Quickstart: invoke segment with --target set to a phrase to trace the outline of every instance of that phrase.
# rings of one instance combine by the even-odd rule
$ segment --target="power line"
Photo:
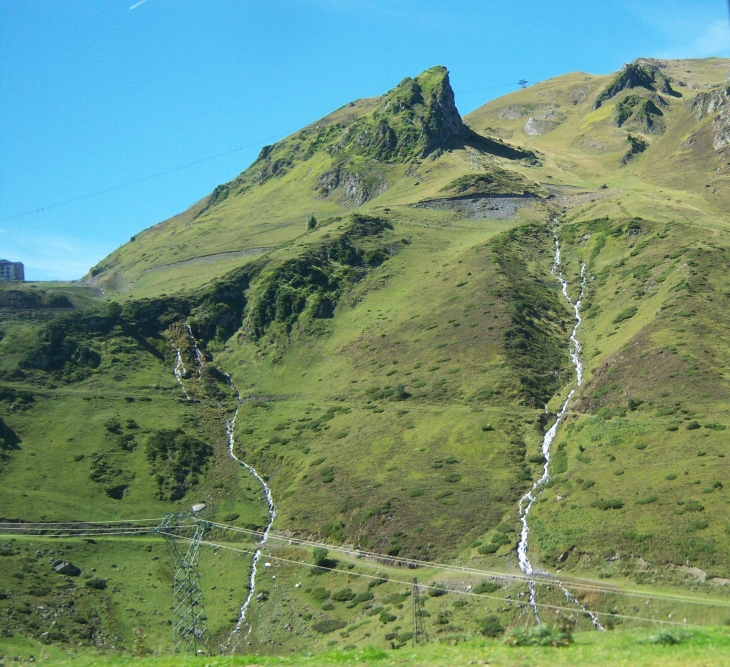
[[[50,209],[73,203],[113,191],[168,174],[215,159],[243,150],[281,136],[281,131],[264,138],[258,139],[250,143],[219,153],[202,158],[191,162],[135,179],[121,183],[99,190],[88,193],[72,198],[56,202],[8,216],[0,218],[0,222],[11,220],[46,211]],[[499,85],[456,91],[457,94],[462,94],[513,87],[514,84],[499,84]],[[286,137],[300,128],[296,128],[283,133]]]
[[[322,547],[335,552],[362,557],[391,561],[402,566],[414,566],[486,577],[500,578],[520,582],[528,582],[531,578],[521,574],[484,569],[392,556],[291,537],[270,532],[267,538],[280,540],[303,547]],[[547,586],[559,586],[561,582],[575,588],[588,592],[619,595],[647,599],[654,599],[709,606],[726,607],[730,606],[730,602],[719,600],[707,600],[702,598],[664,593],[652,593],[641,591],[631,591],[615,586],[602,586],[586,580],[567,577],[555,579],[550,575],[533,577],[537,582]],[[139,535],[149,532],[150,528],[140,527],[117,533],[102,532],[104,529],[57,529],[69,531],[87,531],[80,534],[73,534],[68,537],[104,536],[120,534]],[[196,520],[214,527],[256,537],[262,536],[263,532],[195,518]],[[64,535],[36,535],[42,537],[58,539]],[[134,520],[142,522],[162,521],[162,519]],[[0,532],[6,530],[7,523],[0,523]],[[34,530],[28,525],[49,525],[47,524],[26,524],[25,530]],[[66,522],[66,524],[91,523],[95,522]],[[23,529],[17,528],[16,535]]]
[[[159,172],[92,192],[73,198],[57,202],[9,216],[0,218],[0,222],[11,220],[46,211],[50,209],[87,199],[148,180],[172,173],[199,164],[227,155],[237,152],[264,142],[276,137],[282,136],[278,133],[242,146],[181,165]]]
[[[593,612],[599,615],[616,618],[654,623],[662,623],[676,626],[700,628],[704,626],[699,625],[661,619],[647,618],[604,612]],[[347,575],[401,584],[412,587],[412,582],[405,581],[382,576],[382,574],[371,575],[347,570],[330,569],[329,571]],[[481,599],[490,599],[505,602],[505,598],[484,594],[475,593],[471,591],[449,590],[448,592],[460,595],[469,596]],[[201,539],[200,543],[214,548],[225,549],[253,556],[254,552]],[[291,564],[307,567],[311,569],[318,567],[317,565],[275,556],[268,554],[267,558]],[[575,608],[541,603],[536,603],[538,606],[558,611],[576,613]],[[444,590],[441,586],[418,584],[422,588],[433,590]],[[191,542],[195,539],[169,534],[174,537]]]
[[[386,555],[349,548],[334,546],[324,543],[283,536],[270,532],[268,537],[307,547],[323,547],[329,550],[350,555],[390,560],[399,565],[424,567],[476,575],[510,579],[514,581],[527,582],[534,579],[541,584],[559,586],[561,582],[582,590],[606,594],[615,594],[643,598],[664,599],[713,606],[730,606],[730,602],[710,600],[706,601],[702,599],[662,593],[647,593],[640,591],[628,591],[615,586],[602,586],[582,579],[568,578],[561,577],[560,581],[553,579],[551,575],[534,575],[530,577],[520,574],[481,569]],[[251,535],[261,535],[261,531],[239,528],[214,522],[205,522],[211,525],[233,531]]]

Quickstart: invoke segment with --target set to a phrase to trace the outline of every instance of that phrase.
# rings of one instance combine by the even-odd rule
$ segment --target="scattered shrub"
[[[650,504],[655,502],[658,500],[658,496],[653,494],[641,499],[637,500],[636,499],[635,504],[640,505]]]
[[[500,545],[496,544],[486,544],[478,548],[478,553],[484,555],[495,554],[498,550]]]
[[[350,588],[345,588],[340,590],[339,590],[332,594],[332,600],[340,602],[348,602],[354,599],[356,595]]]
[[[369,590],[358,594],[354,597],[352,601],[355,605],[375,599],[374,598],[374,594]]]
[[[612,322],[613,324],[617,324],[622,322],[631,318],[638,312],[638,308],[634,306],[631,306],[621,311]]]
[[[490,615],[481,621],[480,626],[480,630],[483,635],[490,638],[495,638],[503,634],[506,629],[501,625],[499,617],[495,615]]]
[[[444,595],[448,592],[446,588],[441,584],[435,583],[437,582],[432,582],[429,589],[428,594],[431,597],[439,597]]]
[[[572,634],[569,629],[563,629],[552,626],[548,624],[543,624],[529,628],[514,628],[504,641],[511,646],[566,646],[572,643],[573,639]]]
[[[602,510],[617,509],[621,509],[624,505],[623,501],[616,499],[610,499],[606,500],[600,499],[593,502],[591,506]]]
[[[330,591],[323,587],[317,587],[312,590],[310,594],[313,599],[318,600],[327,600],[330,596]]]
[[[90,588],[98,589],[99,590],[103,590],[107,588],[107,581],[108,580],[96,577],[92,577],[87,579],[85,585]]]
[[[696,430],[700,428],[700,424],[695,420],[688,422],[684,427],[688,430]]]
[[[316,623],[312,626],[314,630],[322,634],[328,634],[346,627],[347,623],[343,621],[335,619],[326,619]]]
[[[691,635],[684,633],[672,633],[663,629],[656,635],[651,636],[648,638],[638,640],[638,643],[645,643],[667,645],[677,645],[690,638]]]
[[[329,553],[327,549],[322,547],[315,547],[312,551],[312,555],[313,561],[317,566],[322,567],[327,560],[328,553]]]
[[[195,474],[201,473],[209,458],[213,456],[213,448],[207,443],[188,435],[181,429],[175,430],[161,430],[153,432],[148,441],[146,448],[146,456],[158,483],[157,495],[162,500],[178,500],[184,497],[195,479]]]
[[[489,581],[483,581],[473,589],[473,592],[477,594],[490,594],[500,589],[501,585],[497,583]]]

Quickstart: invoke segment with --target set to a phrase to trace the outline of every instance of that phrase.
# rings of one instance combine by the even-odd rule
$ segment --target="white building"
[[[12,262],[4,259],[0,259],[0,280],[7,281],[24,281],[24,267],[22,262]]]

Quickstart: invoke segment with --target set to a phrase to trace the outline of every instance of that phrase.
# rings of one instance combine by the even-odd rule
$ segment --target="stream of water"
[[[253,475],[261,486],[267,503],[269,519],[253,557],[252,565],[249,580],[249,588],[248,593],[240,609],[238,620],[226,643],[226,648],[234,648],[240,640],[241,631],[246,621],[246,613],[255,594],[257,567],[262,555],[262,548],[266,542],[276,516],[276,510],[271,490],[255,468],[237,457],[234,451],[236,422],[242,401],[241,395],[229,374],[223,372],[232,390],[236,393],[238,405],[231,419],[226,422],[226,431],[229,453],[231,458]],[[191,400],[182,381],[183,377],[186,372],[182,359],[180,349],[172,343],[177,355],[177,360],[174,373],[186,399]],[[198,375],[206,359],[197,345],[189,324],[185,324],[198,367]],[[253,625],[249,625],[246,637],[250,634]]]
[[[576,389],[572,389],[563,403],[553,424],[544,435],[541,450],[545,462],[542,475],[521,499],[518,506],[521,524],[520,537],[517,550],[519,568],[524,574],[531,577],[536,573],[528,554],[528,544],[529,532],[528,519],[530,511],[544,490],[545,486],[550,479],[549,468],[551,449],[559,427],[566,413]],[[587,275],[585,263],[581,265],[581,286],[578,298],[573,302],[568,291],[568,283],[562,274],[561,250],[556,226],[553,230],[555,249],[551,272],[561,284],[562,293],[574,312],[574,325],[569,338],[569,350],[572,362],[575,369],[577,387],[581,387],[583,380],[583,365],[581,359],[581,347],[577,337],[577,331],[582,321],[580,310],[586,285]],[[557,584],[569,601],[577,605],[588,615],[597,629],[603,629],[596,614],[592,613],[558,581]],[[538,625],[540,621],[538,610],[536,584],[534,579],[528,580],[529,602]]]

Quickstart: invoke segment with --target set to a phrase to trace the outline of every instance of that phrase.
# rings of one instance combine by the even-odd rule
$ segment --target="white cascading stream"
[[[264,480],[254,468],[237,457],[234,452],[236,419],[240,408],[237,408],[232,418],[227,424],[227,433],[230,456],[237,462],[248,470],[257,480],[264,491],[269,513],[269,519],[253,557],[252,565],[249,582],[249,592],[239,612],[239,618],[225,646],[230,647],[232,640],[239,635],[246,619],[246,614],[255,593],[255,582],[257,571],[257,566],[262,554],[261,549],[266,542],[276,516],[276,510],[271,491],[269,487]],[[226,374],[231,386],[235,391],[235,387],[230,377]],[[250,624],[246,637],[250,634],[252,628]],[[239,403],[241,400],[241,394],[237,392]]]
[[[276,510],[271,490],[255,468],[238,458],[234,452],[236,422],[240,406],[235,411],[232,417],[226,424],[226,430],[229,453],[232,458],[254,476],[263,489],[268,508],[269,520],[266,526],[253,558],[249,582],[249,591],[240,609],[238,620],[226,643],[226,647],[230,649],[232,642],[234,649],[238,642],[239,636],[246,619],[246,614],[255,593],[257,566],[262,554],[261,549],[266,542],[276,516]],[[186,372],[182,359],[180,349],[173,344],[177,357],[177,362],[173,372],[187,400],[191,400],[182,382],[183,376]],[[205,361],[205,357],[198,347],[189,324],[185,322],[186,329],[191,342],[198,367],[198,375]],[[228,373],[223,372],[228,381],[229,385],[236,393],[238,404],[242,402],[241,396]],[[253,630],[250,624],[246,637]]]
[[[549,468],[551,449],[559,427],[567,411],[569,403],[576,389],[572,389],[562,405],[553,424],[544,435],[541,450],[544,460],[543,474],[520,500],[518,507],[521,525],[520,537],[517,550],[519,568],[524,574],[531,577],[535,572],[528,555],[528,541],[529,533],[528,514],[550,480]],[[581,287],[579,297],[573,302],[568,292],[568,283],[562,274],[561,251],[556,226],[553,230],[555,247],[554,260],[550,271],[560,282],[563,294],[574,312],[575,323],[570,335],[570,356],[576,372],[576,383],[579,388],[583,381],[583,366],[580,356],[582,349],[576,335],[582,321],[580,310],[586,285],[587,273],[585,264],[581,264]],[[590,616],[594,626],[598,629],[603,629],[597,616],[591,612],[571,594],[559,581],[558,585],[568,600],[579,606]],[[538,611],[535,580],[531,578],[528,582],[529,594],[529,602],[537,622],[541,623]]]
[[[182,359],[180,349],[172,343],[171,344],[176,353],[176,364],[173,371],[176,378],[186,399],[186,400],[190,401],[190,397],[187,392],[182,381],[183,376],[186,372]]]

